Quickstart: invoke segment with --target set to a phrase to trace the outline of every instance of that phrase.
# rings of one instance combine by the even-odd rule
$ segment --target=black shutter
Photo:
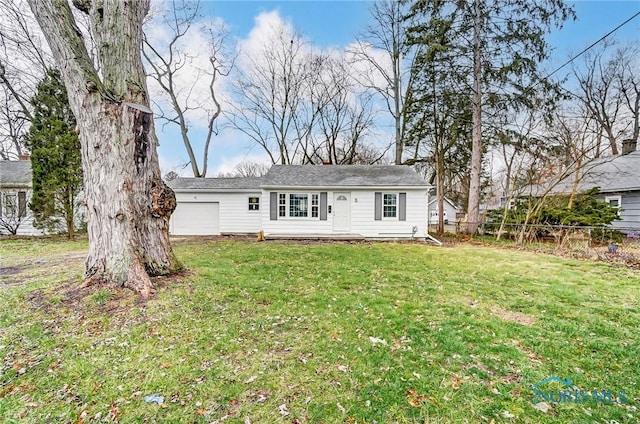
[[[374,219],[377,220],[382,220],[382,193],[380,192],[375,192],[375,203],[374,207],[375,211],[374,214]]]
[[[320,195],[320,205],[319,203],[320,210],[319,212],[320,220],[327,220],[327,192],[321,192]]]
[[[399,221],[406,221],[406,193],[399,193]]]
[[[277,220],[278,214],[278,193],[276,192],[270,192],[270,220]]]

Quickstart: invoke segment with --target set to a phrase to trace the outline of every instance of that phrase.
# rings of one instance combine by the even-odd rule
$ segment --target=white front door
[[[349,232],[350,230],[351,217],[350,210],[350,193],[334,193],[333,206],[333,230],[336,232]]]

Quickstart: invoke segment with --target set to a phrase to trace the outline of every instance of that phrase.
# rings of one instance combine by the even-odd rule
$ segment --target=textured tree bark
[[[154,289],[150,276],[165,275],[177,270],[179,266],[170,246],[168,234],[169,217],[175,208],[175,194],[161,179],[156,148],[157,144],[140,54],[142,33],[142,21],[148,10],[148,0],[125,2],[118,0],[74,0],[74,5],[91,17],[91,31],[96,44],[98,71],[91,60],[66,0],[29,0],[30,5],[48,41],[62,75],[79,128],[82,153],[88,225],[89,249],[85,271],[85,284],[111,283],[130,288],[147,298],[153,293]]]

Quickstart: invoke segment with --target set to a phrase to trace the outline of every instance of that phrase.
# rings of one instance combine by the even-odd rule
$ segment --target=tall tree
[[[111,282],[134,290],[147,298],[154,289],[149,275],[164,275],[176,270],[179,266],[169,243],[168,230],[169,218],[175,207],[175,195],[161,179],[156,148],[157,143],[141,57],[143,19],[148,12],[149,0],[125,2],[118,0],[74,0],[73,4],[81,12],[89,15],[91,37],[95,42],[95,51],[99,72],[90,56],[69,4],[66,0],[29,0],[30,6],[48,42],[68,92],[71,108],[77,120],[81,145],[88,224],[89,250],[85,272],[85,283]]]
[[[469,156],[464,150],[469,150],[467,141],[471,132],[470,121],[471,109],[466,95],[462,94],[460,87],[456,87],[456,82],[446,78],[446,74],[441,70],[451,65],[445,56],[433,48],[426,48],[418,57],[412,71],[414,73],[411,94],[407,100],[405,123],[406,129],[406,141],[414,150],[414,157],[407,163],[423,163],[432,171],[429,180],[435,181],[438,213],[437,234],[444,233],[444,201],[446,192],[450,190],[446,181],[446,175],[451,181],[457,171],[453,165],[453,158],[458,166],[466,171],[469,162],[463,159]]]
[[[370,5],[370,13],[373,21],[364,31],[355,44],[348,50],[356,63],[364,64],[364,68],[360,69],[356,66],[354,70],[357,74],[360,81],[367,88],[378,94],[384,101],[394,123],[394,164],[402,164],[405,141],[405,130],[406,100],[412,87],[411,78],[414,74],[410,72],[413,67],[418,49],[410,47],[407,43],[407,22],[404,18],[406,13],[406,2],[398,0],[377,0]]]
[[[27,3],[23,0],[0,0],[0,10],[2,10],[2,19],[0,19],[0,159],[8,160],[20,156],[24,151],[23,140],[28,131],[32,109],[29,100],[35,93],[37,84],[43,79],[47,69],[54,63],[45,46],[45,42],[32,14],[25,8]]]
[[[322,64],[320,57],[311,57],[302,36],[285,25],[273,28],[270,34],[256,52],[245,52],[241,60],[244,68],[239,74],[234,86],[237,104],[231,114],[231,119],[234,126],[263,148],[273,164],[308,163],[308,147],[313,126],[319,111],[316,97],[312,96],[311,88]]]
[[[44,80],[38,85],[36,95],[30,100],[33,107],[33,117],[26,144],[31,153],[33,192],[29,206],[34,214],[35,226],[51,230],[60,229],[60,219],[64,220],[67,236],[71,239],[75,234],[76,218],[80,201],[78,197],[82,188],[82,170],[80,141],[75,131],[76,121],[69,105],[66,89],[60,80],[59,71],[49,70]]]
[[[222,110],[217,85],[219,79],[228,75],[233,65],[233,58],[225,58],[225,46],[228,35],[224,28],[203,21],[200,12],[201,3],[183,0],[170,2],[159,20],[149,20],[149,26],[161,24],[163,28],[169,29],[169,39],[157,39],[145,32],[143,53],[148,65],[148,75],[160,89],[162,100],[154,102],[160,111],[159,119],[166,124],[178,125],[194,177],[206,177],[211,140],[217,131],[216,124]],[[196,140],[189,131],[194,120],[206,120],[206,130],[203,140]],[[201,145],[202,156],[198,156],[194,150]],[[202,81],[207,81],[206,87]]]
[[[478,227],[483,163],[484,140],[492,129],[487,123],[500,115],[532,106],[530,98],[553,88],[552,84],[543,79],[539,71],[539,64],[549,56],[549,47],[544,37],[555,25],[560,26],[568,17],[573,16],[573,10],[561,0],[495,0],[490,2],[458,0],[451,2],[433,2],[425,0],[419,0],[414,3],[408,16],[413,26],[409,29],[410,43],[433,45],[447,51],[457,59],[444,73],[457,80],[464,75],[467,81],[467,90],[471,95],[473,129],[467,228],[467,233],[475,233]]]
[[[578,83],[578,88],[573,95],[579,101],[587,116],[592,122],[591,128],[597,142],[597,156],[607,150],[613,155],[618,155],[623,139],[629,139],[637,141],[640,133],[640,79],[637,70],[640,53],[640,49],[637,45],[620,48],[615,48],[615,43],[608,42],[598,49],[586,52],[582,64],[573,66],[573,74]],[[602,149],[603,144],[609,149]]]
[[[322,65],[311,89],[312,95],[318,99],[317,103],[319,106],[316,124],[317,129],[314,133],[313,152],[310,156],[310,162],[314,162],[315,157],[319,157],[322,161],[332,164],[370,164],[371,155],[363,155],[364,152],[376,151],[373,147],[366,148],[365,141],[367,135],[373,125],[373,114],[371,110],[370,95],[358,91],[348,63],[343,56],[333,57],[328,56],[321,60]],[[380,153],[372,158],[377,162],[384,153]]]

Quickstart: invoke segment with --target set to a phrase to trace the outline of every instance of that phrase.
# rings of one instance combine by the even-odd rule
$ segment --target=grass
[[[153,300],[143,303],[129,293],[101,287],[84,296],[73,297],[69,288],[81,280],[83,260],[75,255],[83,243],[4,241],[0,241],[1,266],[17,268],[0,279],[0,352],[0,415],[6,423],[75,422],[384,423],[583,423],[638,422],[640,418],[640,339],[637,327],[640,320],[640,275],[626,268],[490,247],[465,246],[438,248],[414,244],[291,244],[232,241],[188,241],[175,245],[176,252],[191,272],[176,279],[159,279],[160,290]],[[627,403],[603,402],[534,404],[532,385],[552,375],[570,379],[580,389],[622,391]],[[164,398],[161,404],[145,402],[144,397],[156,393]],[[545,389],[560,389],[555,382]]]

